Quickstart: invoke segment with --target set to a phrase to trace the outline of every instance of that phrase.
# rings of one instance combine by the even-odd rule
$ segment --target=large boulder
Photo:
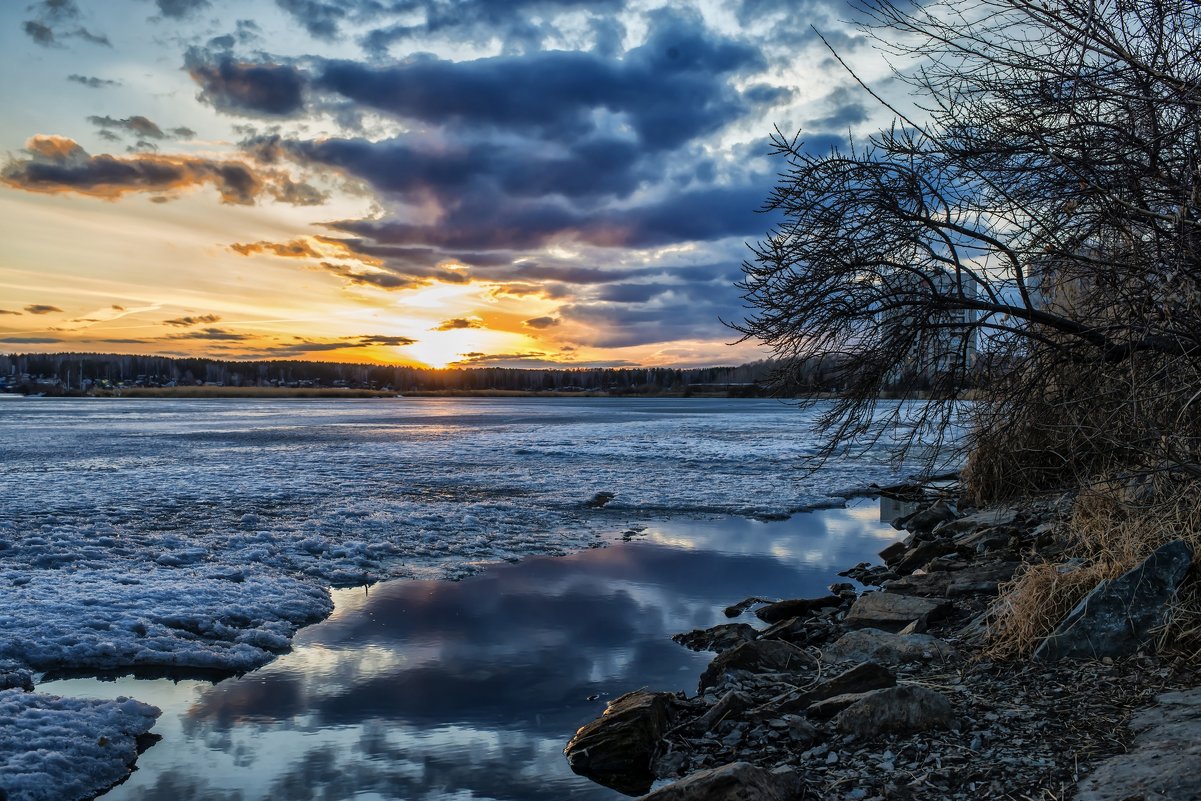
[[[843,622],[849,628],[873,628],[888,631],[899,631],[914,621],[924,622],[937,619],[948,611],[950,605],[945,601],[886,592],[872,592],[858,596]]]
[[[790,672],[813,666],[816,661],[809,653],[796,646],[780,640],[755,640],[743,644],[720,654],[713,660],[700,677],[699,692],[703,693],[709,687],[716,685],[724,674],[730,670],[745,670],[758,673],[773,672]]]
[[[1165,621],[1171,600],[1190,570],[1193,552],[1186,542],[1178,540],[1160,547],[1139,565],[1115,579],[1102,581],[1069,613],[1035,651],[1034,657],[1051,661],[1063,658],[1095,658],[1123,656],[1135,652],[1150,641],[1151,631]]]
[[[601,717],[580,728],[564,749],[570,768],[577,774],[628,795],[638,795],[648,791],[654,780],[653,762],[670,723],[674,697],[670,693],[634,691],[611,701]]]
[[[1129,725],[1135,733],[1133,744],[1127,753],[1112,757],[1098,764],[1093,773],[1078,784],[1079,801],[1126,801],[1130,799],[1143,799],[1147,801],[1175,801],[1179,799],[1201,799],[1201,701],[1201,687],[1157,696],[1157,706],[1143,710],[1132,718]]]
[[[802,784],[796,773],[790,770],[769,771],[746,762],[736,762],[719,767],[696,772],[686,778],[661,788],[643,797],[640,801],[798,801],[802,796]]]
[[[949,700],[939,692],[919,685],[901,685],[867,693],[844,708],[835,719],[834,724],[839,731],[865,737],[885,732],[907,733],[936,728],[949,728],[955,720],[954,710]]]
[[[821,661],[825,664],[836,664],[850,662],[875,662],[880,664],[893,665],[929,660],[950,660],[957,656],[955,649],[943,640],[924,634],[899,634],[873,629],[862,629],[849,632],[823,650]]]

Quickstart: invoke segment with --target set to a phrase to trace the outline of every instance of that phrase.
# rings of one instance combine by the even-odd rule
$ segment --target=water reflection
[[[559,558],[536,558],[512,565],[499,565],[462,582],[402,581],[335,593],[336,611],[329,619],[299,633],[294,651],[253,674],[211,685],[202,682],[65,680],[42,685],[45,691],[79,695],[133,695],[165,709],[156,731],[165,738],[140,758],[138,772],[104,798],[223,801],[269,799],[483,799],[533,801],[568,798],[613,800],[622,796],[570,774],[560,751],[572,731],[601,712],[607,698],[638,687],[692,691],[708,656],[687,651],[669,640],[671,633],[724,621],[720,609],[748,594],[794,596],[820,593],[838,569],[870,557],[896,532],[878,522],[879,510],[874,504],[797,516],[781,523],[732,520],[650,523],[640,540]]]

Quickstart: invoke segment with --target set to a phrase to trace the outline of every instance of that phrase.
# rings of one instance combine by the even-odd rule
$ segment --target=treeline
[[[765,395],[776,365],[773,361],[759,361],[741,365],[698,368],[515,368],[491,367],[435,369],[406,366],[357,364],[316,361],[229,361],[212,359],[89,353],[53,353],[0,355],[0,381],[9,391],[37,391],[49,394],[73,394],[113,387],[150,387],[208,385],[232,387],[337,387],[392,390],[399,392],[493,390],[522,391],[601,391],[617,394],[704,391],[751,395]]]

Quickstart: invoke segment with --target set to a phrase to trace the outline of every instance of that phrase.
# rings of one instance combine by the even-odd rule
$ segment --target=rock
[[[903,575],[925,566],[928,562],[938,557],[957,552],[957,548],[951,540],[943,538],[917,542],[890,566],[893,572]]]
[[[744,599],[741,601],[725,608],[724,615],[728,618],[736,617],[740,615],[756,603],[775,603],[770,599],[752,596]]]
[[[703,693],[707,688],[715,685],[728,670],[738,669],[756,672],[786,672],[814,665],[816,661],[811,655],[796,646],[780,640],[755,640],[743,644],[720,654],[712,661],[700,677],[699,692]]]
[[[913,621],[918,620],[924,621],[935,620],[945,615],[950,605],[944,601],[887,592],[872,592],[859,595],[842,623],[849,628],[873,628],[888,631],[898,631]]]
[[[945,501],[941,499],[930,506],[916,512],[903,520],[902,524],[906,530],[915,533],[922,533],[931,531],[939,524],[954,520],[956,516],[955,512]]]
[[[719,624],[707,629],[699,629],[684,633],[673,635],[672,640],[694,651],[713,651],[720,652],[754,639],[759,635],[758,631],[748,624],[742,623]]]
[[[1179,540],[1163,545],[1139,565],[1116,579],[1102,581],[1069,613],[1035,651],[1034,657],[1051,661],[1063,658],[1088,658],[1115,657],[1133,653],[1149,642],[1151,630],[1163,622],[1168,612],[1168,606],[1191,567],[1192,549],[1185,541]]]
[[[893,565],[908,549],[908,545],[904,542],[898,541],[883,549],[879,553],[880,558],[888,565]]]
[[[1012,579],[1020,563],[1016,561],[1004,561],[969,565],[961,569],[950,572],[940,571],[907,576],[885,583],[883,588],[889,592],[928,597],[955,597],[978,594],[995,595],[1000,583]]]
[[[843,694],[861,692],[895,686],[896,682],[894,674],[886,668],[874,662],[863,662],[819,684],[807,693],[810,700],[815,701]]]
[[[1078,801],[1126,801],[1131,798],[1147,801],[1172,801],[1201,798],[1201,772],[1197,769],[1201,762],[1201,687],[1157,696],[1158,706],[1142,710],[1131,719],[1130,727],[1136,733],[1130,751],[1101,762],[1092,774],[1078,784]]]
[[[797,716],[790,716],[787,718],[788,734],[791,739],[797,746],[804,747],[808,746],[815,742],[819,736],[818,730],[803,717]]]
[[[674,697],[668,693],[637,691],[619,697],[610,702],[602,716],[580,728],[564,749],[569,766],[577,774],[628,795],[635,795],[647,792],[654,780],[653,763],[669,723]]]
[[[779,622],[758,633],[759,638],[767,640],[774,639],[781,639],[793,642],[804,642],[807,638],[807,628],[803,619],[794,617]]]
[[[866,694],[840,712],[834,722],[835,728],[839,731],[866,738],[882,732],[907,733],[951,726],[955,719],[954,710],[949,700],[941,693],[919,685],[903,685],[874,691]]]
[[[603,507],[616,497],[616,493],[604,491],[597,493],[588,501],[583,505],[587,508],[599,508]]]
[[[939,660],[948,660],[958,657],[955,649],[943,640],[924,634],[913,634],[903,635],[886,632],[876,629],[863,629],[849,632],[824,649],[820,660],[825,664],[868,661],[888,665],[893,665],[932,659]]]
[[[755,615],[764,622],[770,624],[779,622],[790,618],[806,616],[816,610],[825,607],[838,607],[844,601],[840,595],[830,595],[825,597],[810,599],[795,599],[785,600],[763,606],[755,611]]]
[[[968,515],[946,523],[939,527],[938,533],[947,536],[953,536],[984,528],[1013,525],[1017,518],[1018,512],[1015,508],[1003,507]]]
[[[792,801],[801,797],[801,782],[796,773],[790,770],[769,771],[746,762],[736,762],[715,768],[696,772],[684,779],[661,788],[643,797],[640,801]]]
[[[844,571],[841,571],[838,575],[852,578],[866,585],[879,585],[886,581],[898,578],[897,574],[884,565],[874,565],[864,562]]]
[[[867,697],[872,692],[851,692],[832,696],[810,704],[806,710],[806,716],[813,720],[826,720],[832,718],[850,706]]]
[[[735,691],[728,691],[717,702],[698,718],[688,725],[688,729],[697,733],[701,733],[712,730],[719,723],[727,719],[736,719],[744,711],[751,706],[751,699],[742,693]]]

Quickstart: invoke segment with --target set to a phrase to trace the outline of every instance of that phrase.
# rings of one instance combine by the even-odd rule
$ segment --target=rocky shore
[[[964,799],[992,798],[1108,801],[1201,800],[1201,676],[1187,660],[1153,653],[1152,638],[1189,571],[1193,554],[1185,542],[1168,543],[1128,574],[1096,586],[1030,658],[991,662],[984,653],[1000,587],[1027,564],[1052,560],[1064,551],[1063,525],[1070,499],[1035,500],[1013,508],[960,509],[952,498],[927,497],[894,524],[907,535],[881,552],[882,565],[860,564],[842,573],[862,584],[834,583],[823,598],[747,599],[726,609],[728,618],[757,617],[757,625],[739,621],[675,636],[686,647],[716,652],[693,694],[634,691],[612,701],[603,716],[581,728],[564,749],[575,772],[645,801]]]

